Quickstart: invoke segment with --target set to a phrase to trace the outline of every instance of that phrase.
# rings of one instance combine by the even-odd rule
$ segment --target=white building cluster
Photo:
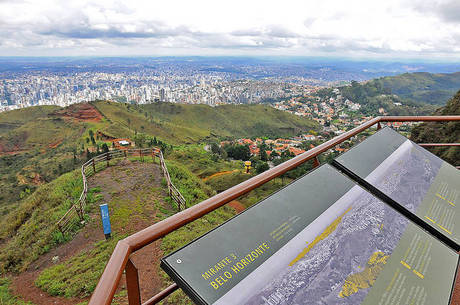
[[[230,103],[236,104],[255,103],[266,101],[274,101],[305,92],[305,86],[291,83],[287,83],[279,79],[243,80],[235,80],[223,74],[196,74],[166,71],[141,70],[137,72],[114,73],[94,72],[52,73],[44,72],[23,73],[16,75],[0,76],[0,111],[22,108],[37,105],[51,105],[66,106],[76,103],[97,100],[111,100],[141,104],[156,102],[165,102],[195,104],[207,104],[212,106]]]

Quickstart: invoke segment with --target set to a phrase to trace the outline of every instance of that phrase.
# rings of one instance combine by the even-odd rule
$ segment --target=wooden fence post
[[[84,220],[83,215],[84,215],[83,206],[82,200],[79,200],[80,210],[79,216],[81,221],[82,221]]]
[[[131,305],[140,305],[141,303],[140,291],[138,271],[136,267],[132,262],[131,259],[128,259],[125,269],[126,273],[126,282],[128,294],[128,304]]]
[[[96,173],[95,162],[93,157],[92,162],[93,172]]]
[[[106,157],[107,167],[109,167],[110,166],[109,161],[110,159],[109,152],[106,153]]]
[[[313,162],[313,168],[315,168],[319,166],[320,164],[320,162],[317,156],[315,156]]]

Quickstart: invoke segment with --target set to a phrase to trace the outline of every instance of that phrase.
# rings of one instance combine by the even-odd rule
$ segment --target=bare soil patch
[[[237,213],[240,213],[246,209],[244,205],[241,202],[234,200],[230,202],[229,201],[228,206],[229,206],[234,209]]]
[[[88,103],[80,103],[78,104],[74,104],[61,110],[59,110],[52,114],[52,115],[61,117],[74,119],[79,121],[94,122],[99,122],[102,118],[101,113],[94,107]]]

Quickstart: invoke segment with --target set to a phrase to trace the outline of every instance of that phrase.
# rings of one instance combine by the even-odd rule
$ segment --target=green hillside
[[[439,105],[444,105],[460,88],[460,72],[449,74],[439,74],[421,73],[406,73],[398,76],[381,78],[371,81],[375,83],[380,83],[384,90],[391,90],[391,93],[399,96],[405,99],[411,100],[415,102]]]
[[[165,103],[148,104],[139,106],[109,102],[95,102],[95,106],[111,124],[106,128],[107,134],[126,133],[127,129],[154,135],[173,144],[194,143],[202,141],[210,137],[253,137],[272,136],[276,137],[293,136],[303,130],[316,129],[317,124],[313,121],[286,113],[264,105],[227,105],[215,107],[204,105],[192,105]]]
[[[460,122],[449,122],[447,123],[431,122],[422,124],[416,127],[412,130],[411,139],[418,143],[460,143]],[[460,147],[437,147],[435,148],[430,148],[431,151],[453,165],[460,166]],[[456,95],[451,99],[449,101],[446,106],[437,110],[433,115],[460,115],[460,91],[458,91]]]
[[[17,201],[30,195],[40,185],[51,181],[60,175],[78,167],[89,157],[88,153],[93,154],[102,149],[103,140],[97,137],[97,130],[116,138],[130,138],[144,146],[153,144],[147,140],[155,138],[169,145],[175,145],[205,142],[212,139],[216,141],[228,137],[289,136],[318,127],[315,122],[286,113],[267,106],[259,105],[234,105],[215,107],[200,105],[184,105],[163,103],[138,106],[111,102],[100,101],[89,104],[77,104],[64,108],[52,106],[39,106],[0,113],[0,186],[2,190],[0,197],[0,215],[6,215],[14,208]],[[94,133],[94,141],[90,137]]]
[[[39,185],[51,181],[60,175],[73,169],[85,160],[82,135],[88,127],[84,122],[66,120],[51,115],[60,107],[40,106],[0,113],[0,186],[2,190],[0,197],[0,215],[5,215],[18,200],[31,194]]]
[[[343,96],[353,101],[364,105],[374,111],[382,107],[394,115],[403,114],[415,114],[430,113],[434,111],[433,105],[445,105],[449,98],[453,96],[460,88],[460,72],[449,74],[435,74],[419,72],[420,73],[407,73],[399,75],[379,78],[360,84],[356,82],[352,82],[351,86],[340,87],[340,90]],[[394,103],[401,103],[403,106],[394,107]]]

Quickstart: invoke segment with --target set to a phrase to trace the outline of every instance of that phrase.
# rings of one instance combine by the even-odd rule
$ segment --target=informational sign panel
[[[460,171],[454,167],[418,145],[409,140],[390,128],[384,128],[347,152],[336,158],[335,162],[345,169],[351,172],[371,185],[414,214],[440,233],[458,245],[460,244]]]
[[[106,204],[101,204],[100,207],[101,217],[103,226],[103,230],[106,237],[110,237],[111,231],[111,227],[109,215],[108,205]]]
[[[323,165],[179,250],[164,258],[160,265],[197,304],[239,305],[313,304],[370,305],[387,304],[448,305],[458,262],[458,254],[350,180],[329,165]]]

